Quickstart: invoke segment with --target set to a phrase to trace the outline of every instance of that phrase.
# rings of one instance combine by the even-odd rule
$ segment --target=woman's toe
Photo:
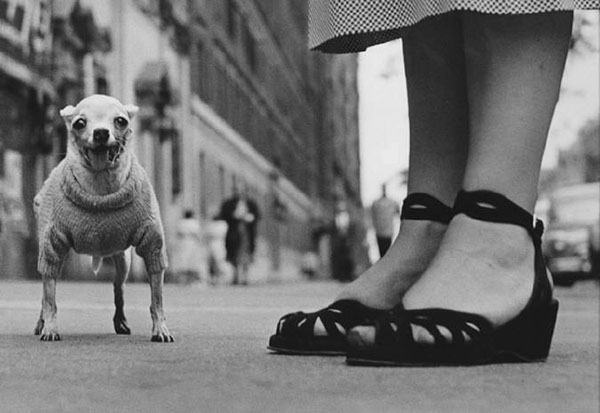
[[[375,326],[358,326],[351,329],[347,336],[348,343],[351,347],[356,348],[363,348],[372,347],[375,342]]]

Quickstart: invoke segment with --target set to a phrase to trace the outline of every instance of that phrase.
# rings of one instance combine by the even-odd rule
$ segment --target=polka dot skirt
[[[403,30],[427,17],[457,10],[473,11],[492,14],[525,14],[574,9],[600,9],[600,0],[309,0],[309,48],[331,53],[345,53],[361,51],[373,45],[401,37]]]

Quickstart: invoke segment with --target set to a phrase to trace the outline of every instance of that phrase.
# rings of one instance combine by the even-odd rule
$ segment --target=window
[[[200,208],[200,213],[201,217],[205,218],[208,214],[207,207],[207,200],[208,194],[207,187],[206,164],[206,158],[204,152],[200,152],[199,157],[199,172],[200,176],[199,178],[200,186],[199,190]]]
[[[5,20],[3,21],[8,21],[8,1],[6,0],[0,0],[0,19]]]
[[[200,97],[204,98],[205,89],[203,87],[203,79],[207,74],[205,70],[204,61],[204,45],[201,41],[197,41],[193,50],[193,69],[191,69],[197,73],[191,76],[191,83],[192,91]]]
[[[236,175],[234,174],[232,174],[232,188],[231,192],[235,195],[237,193],[242,189],[239,185],[238,179]]]
[[[225,67],[221,66],[216,74],[217,74],[217,82],[216,88],[217,92],[215,98],[216,98],[215,107],[217,111],[222,117],[226,118],[227,108],[227,86],[228,80],[225,71]]]
[[[106,78],[101,76],[97,76],[95,80],[96,86],[96,93],[103,94],[107,94],[109,93],[108,88],[108,83]]]
[[[225,190],[225,171],[223,166],[219,165],[218,169],[219,183],[219,193],[221,201],[225,199],[226,195]]]
[[[23,32],[29,29],[25,24],[25,9],[23,4],[18,4],[17,0],[0,0],[0,25],[3,29],[2,37],[6,37],[12,43],[18,44],[22,42]]]
[[[216,108],[215,106],[216,96],[218,96],[217,87],[218,79],[218,75],[220,68],[216,59],[213,51],[204,61],[203,70],[203,74],[206,76],[203,80],[203,84],[206,87],[202,90],[203,94],[203,99],[209,104]]]
[[[172,193],[173,197],[177,196],[181,191],[182,182],[181,175],[181,151],[180,136],[174,136],[172,140],[172,144],[171,148],[172,152]]]
[[[23,25],[24,21],[25,13],[24,7],[21,5],[17,5],[15,9],[13,20],[13,23],[16,28],[20,31],[23,29]]]
[[[235,39],[237,35],[238,31],[238,18],[239,14],[235,0],[227,0],[227,33],[231,39]]]
[[[247,62],[251,70],[255,72],[257,68],[256,47],[256,41],[251,31],[247,24],[244,27],[244,48],[246,55]]]
[[[3,143],[0,140],[0,178],[4,178],[5,174],[5,151]]]

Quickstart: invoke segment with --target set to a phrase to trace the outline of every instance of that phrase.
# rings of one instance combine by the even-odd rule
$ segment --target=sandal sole
[[[304,340],[300,341],[286,338],[278,335],[272,335],[266,348],[277,353],[289,355],[304,355],[327,356],[346,356],[347,352],[346,349],[340,349],[338,344],[329,342],[324,338],[320,340]]]
[[[345,363],[352,366],[392,367],[456,367],[461,366],[465,367],[481,365],[498,364],[531,363],[541,363],[546,361],[548,357],[530,358],[517,353],[505,351],[499,351],[488,358],[482,359],[465,360],[460,362],[420,362],[398,361],[356,356],[348,356]]]
[[[283,348],[279,348],[271,346],[267,346],[267,349],[279,354],[290,355],[313,356],[345,356],[347,352],[343,351],[322,351],[314,350],[316,351],[304,350],[300,350]]]

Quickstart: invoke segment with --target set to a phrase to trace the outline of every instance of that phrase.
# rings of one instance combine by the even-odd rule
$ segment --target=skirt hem
[[[308,45],[310,50],[318,51],[331,54],[337,54],[356,53],[364,51],[369,47],[401,38],[412,28],[422,21],[441,16],[450,13],[459,13],[463,12],[499,15],[510,15],[513,13],[488,12],[484,13],[470,8],[464,8],[447,11],[442,11],[402,24],[399,22],[398,26],[386,29],[361,29],[349,30],[345,33],[337,33],[316,41],[313,38],[313,43]],[[574,10],[558,7],[527,13],[523,13],[519,15],[546,13],[551,12],[572,11]],[[596,7],[585,8],[588,9],[596,9]]]

